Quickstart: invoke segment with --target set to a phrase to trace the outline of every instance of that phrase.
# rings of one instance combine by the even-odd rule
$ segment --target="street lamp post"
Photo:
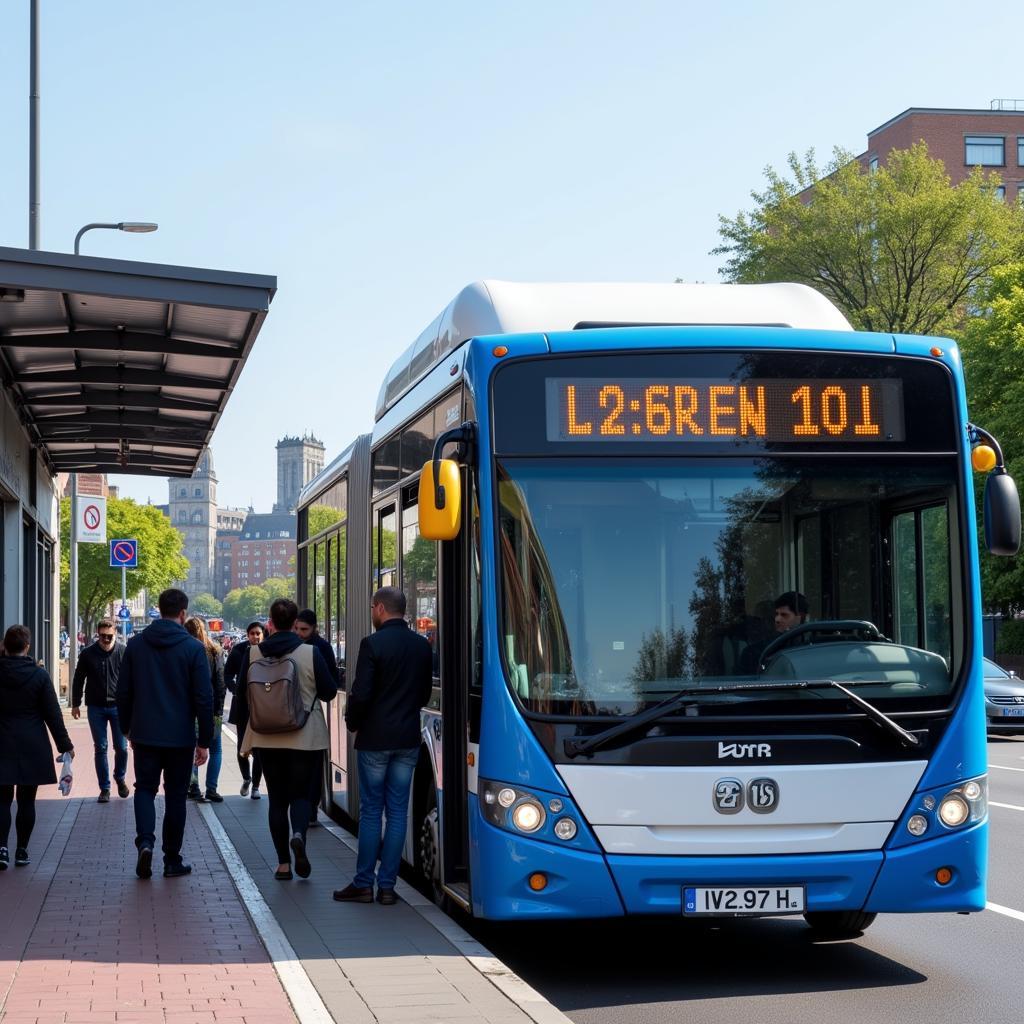
[[[118,230],[133,233],[144,233],[155,232],[158,228],[158,224],[150,222],[118,222],[116,223],[90,223],[82,227],[76,235],[74,243],[74,254],[79,256],[79,247],[81,238],[87,231],[95,229],[103,229]]]

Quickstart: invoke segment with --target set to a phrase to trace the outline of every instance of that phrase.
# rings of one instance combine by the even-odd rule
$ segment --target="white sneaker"
[[[261,799],[261,795],[258,787],[253,786],[249,797],[253,800],[257,800]]]
[[[240,794],[243,798],[249,794],[251,784],[251,780],[243,780],[240,790]]]

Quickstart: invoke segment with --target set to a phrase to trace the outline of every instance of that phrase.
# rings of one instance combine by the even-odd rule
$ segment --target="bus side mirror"
[[[425,463],[420,476],[418,495],[418,514],[420,535],[429,541],[452,540],[459,534],[461,523],[461,475],[458,463],[454,460],[442,459]],[[438,469],[436,481],[434,473],[435,465]]]
[[[1003,470],[995,471],[987,477],[984,494],[984,527],[987,549],[994,555],[1012,556],[1018,553],[1021,537],[1021,514],[1019,494],[1013,478]]]

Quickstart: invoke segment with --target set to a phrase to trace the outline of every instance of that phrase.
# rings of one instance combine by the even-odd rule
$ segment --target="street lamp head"
[[[150,222],[120,222],[117,226],[118,229],[126,232],[137,233],[149,233],[158,230],[158,224]]]

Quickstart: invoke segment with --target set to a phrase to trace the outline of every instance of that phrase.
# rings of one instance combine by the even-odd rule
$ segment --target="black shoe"
[[[240,794],[243,798],[249,795],[251,783],[251,779],[245,779],[242,783],[240,790]]]
[[[110,789],[102,789],[98,797],[97,802],[100,803],[108,803],[110,800]]]
[[[203,802],[203,795],[197,782],[191,783],[187,792],[187,798],[199,802]]]
[[[261,800],[261,795],[258,786],[253,786],[249,797],[253,800]]]
[[[120,798],[128,798],[130,795],[130,790],[124,780],[117,781],[117,790]]]
[[[392,905],[396,904],[397,900],[396,894],[394,889],[388,889],[378,888],[376,900],[382,905]]]
[[[290,845],[294,855],[295,872],[301,878],[308,878],[311,873],[311,865],[306,852],[305,845],[305,841],[301,834],[295,833],[290,841]]]
[[[275,870],[273,877],[276,880],[283,881],[288,880],[292,880],[293,876],[291,869],[285,871]]]
[[[15,866],[26,866],[31,862],[26,848],[17,848],[15,854]]]
[[[164,866],[163,876],[166,878],[179,877],[191,874],[192,870],[192,866],[184,861],[173,864]]]
[[[219,803],[224,801],[224,798],[214,789],[207,789],[205,793],[205,800],[209,802]]]
[[[358,887],[353,884],[349,884],[345,889],[333,891],[333,900],[341,902],[372,903],[374,898],[372,887]]]
[[[0,847],[0,871],[8,870],[9,862],[9,855],[8,848],[4,847]]]
[[[152,863],[153,851],[152,847],[146,846],[139,847],[136,868],[136,875],[141,879],[149,879],[152,875]]]

